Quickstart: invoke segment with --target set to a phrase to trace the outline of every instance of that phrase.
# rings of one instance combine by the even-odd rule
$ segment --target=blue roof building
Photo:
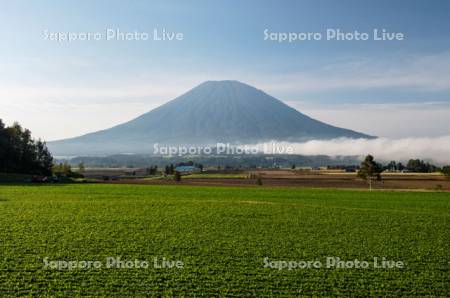
[[[188,172],[194,172],[199,170],[196,167],[192,166],[179,166],[175,168],[175,172],[176,171],[183,173]]]

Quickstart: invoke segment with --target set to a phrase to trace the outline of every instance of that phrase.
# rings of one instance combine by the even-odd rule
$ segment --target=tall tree
[[[367,155],[363,162],[362,161],[361,166],[358,172],[358,176],[366,181],[369,185],[369,189],[372,190],[372,184],[373,180],[381,180],[382,165],[381,165],[375,161],[373,156],[371,155]]]
[[[52,173],[53,159],[52,155],[51,154],[48,150],[46,146],[46,143],[40,140],[38,140],[36,144],[38,160],[38,166],[42,174],[46,175],[50,175]]]
[[[32,139],[30,131],[21,127],[18,123],[14,123],[11,127],[6,127],[0,118],[0,172],[11,173],[20,173],[44,175],[50,175],[53,162],[53,159],[44,142]]]
[[[5,126],[1,119],[0,120],[0,172],[7,172],[7,160],[9,145],[7,135],[5,130]]]

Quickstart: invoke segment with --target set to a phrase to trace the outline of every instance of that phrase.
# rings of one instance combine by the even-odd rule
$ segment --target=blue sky
[[[16,120],[28,127],[38,136],[49,140],[77,135],[123,122],[171,99],[205,80],[232,79],[244,81],[271,94],[300,110],[324,121],[373,134],[395,137],[450,135],[450,128],[446,128],[450,113],[450,2],[445,1],[172,1],[10,1],[1,4],[0,17],[0,117],[9,123]],[[323,32],[329,28],[338,28],[346,32],[371,32],[375,28],[404,33],[407,39],[400,41],[306,41],[287,43],[264,40],[264,29],[274,32]],[[88,41],[60,42],[45,40],[43,32],[103,32],[108,28],[124,31],[152,32],[154,28],[183,33],[183,41]],[[412,117],[417,121],[409,130],[399,124]],[[386,118],[379,123],[379,114]]]

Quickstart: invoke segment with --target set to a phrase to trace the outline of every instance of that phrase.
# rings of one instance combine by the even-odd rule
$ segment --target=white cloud
[[[329,140],[314,140],[302,143],[277,143],[279,147],[288,148],[293,148],[295,154],[339,156],[347,155],[356,156],[364,156],[368,154],[374,155],[376,159],[387,161],[393,160],[402,161],[406,161],[412,158],[417,158],[429,160],[441,164],[450,164],[450,136],[445,136],[436,138],[407,138],[395,139],[381,138],[369,140],[365,139],[348,139],[344,138]],[[260,146],[265,146],[261,143]],[[270,147],[270,144],[265,145]]]

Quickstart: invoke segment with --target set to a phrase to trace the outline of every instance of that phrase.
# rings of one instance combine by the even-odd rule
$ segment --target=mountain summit
[[[279,100],[249,85],[236,81],[207,81],[169,102],[130,121],[108,129],[69,139],[51,142],[47,144],[54,155],[104,154],[125,153],[152,153],[153,144],[168,145],[201,145],[214,144],[218,142],[236,144],[248,144],[273,140],[298,142],[314,139],[329,139],[341,137],[354,138],[371,138],[370,136],[350,130],[332,126],[309,117],[288,106]]]

